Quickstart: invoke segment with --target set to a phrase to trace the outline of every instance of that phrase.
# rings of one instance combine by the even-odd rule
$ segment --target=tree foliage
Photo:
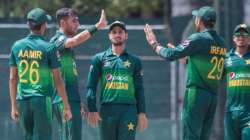
[[[100,12],[101,9],[105,9],[106,12],[109,17],[114,17],[118,18],[123,17],[149,17],[162,16],[163,12],[163,0],[0,0],[0,17],[5,18],[21,18],[25,16],[29,10],[33,8],[38,7],[45,9],[49,14],[54,15],[57,9],[64,7],[72,7],[78,11],[79,15],[88,16],[96,16],[96,14]]]

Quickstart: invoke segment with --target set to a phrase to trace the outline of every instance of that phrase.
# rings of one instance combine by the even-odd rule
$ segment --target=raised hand
[[[155,35],[152,30],[151,26],[147,24],[146,24],[144,28],[144,31],[146,36],[147,42],[151,45],[155,43],[157,43]]]
[[[102,8],[101,16],[97,24],[96,25],[97,29],[102,29],[106,27],[108,23],[107,22],[105,12]]]

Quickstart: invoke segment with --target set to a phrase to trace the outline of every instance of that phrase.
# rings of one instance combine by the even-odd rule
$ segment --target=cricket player
[[[206,6],[192,12],[195,17],[195,24],[197,32],[188,37],[184,42],[177,46],[173,48],[165,48],[160,45],[157,41],[155,36],[150,26],[146,25],[144,30],[145,30],[146,37],[148,42],[156,53],[164,58],[169,61],[175,60],[183,57],[187,56],[188,62],[188,77],[185,94],[183,111],[182,115],[183,131],[183,140],[208,140],[211,132],[211,128],[213,121],[217,103],[217,93],[219,84],[223,73],[224,61],[226,50],[223,39],[219,36],[213,28],[215,24],[216,20],[216,14],[213,8]]]
[[[103,9],[101,15],[99,22],[83,31],[77,34],[77,31],[79,24],[77,13],[76,11],[70,8],[61,8],[56,12],[56,16],[59,28],[55,35],[51,38],[51,42],[56,43],[56,48],[60,57],[61,63],[61,68],[60,68],[63,79],[65,83],[65,87],[66,89],[69,102],[72,112],[72,119],[68,122],[63,121],[63,108],[62,99],[55,93],[53,99],[53,107],[55,116],[59,125],[59,132],[60,140],[81,140],[82,121],[81,112],[84,113],[83,106],[80,98],[78,84],[78,74],[76,65],[74,52],[73,48],[79,45],[87,40],[98,30],[103,28],[107,26],[105,14]],[[54,92],[57,93],[57,91]]]
[[[224,124],[225,128],[225,140],[249,140],[250,138],[250,80],[250,51],[249,47],[250,39],[250,31],[249,27],[245,24],[241,24],[235,27],[233,36],[233,40],[236,45],[227,53],[225,61],[225,73],[227,86],[227,98],[226,103],[225,120]]]
[[[143,130],[147,127],[147,120],[145,112],[145,103],[143,83],[143,77],[142,66],[141,62],[139,58],[127,52],[125,42],[128,38],[128,34],[124,23],[120,21],[115,21],[110,25],[109,30],[109,38],[112,44],[110,48],[103,52],[97,54],[93,57],[88,77],[87,88],[87,102],[88,108],[90,112],[88,116],[88,120],[90,124],[94,127],[100,122],[100,134],[101,140],[135,140],[136,126]],[[100,81],[100,87],[101,85],[100,94],[100,114],[97,110],[96,103],[96,97],[98,81]]]
[[[11,116],[13,120],[19,120],[22,129],[23,135],[25,140],[52,140],[52,102],[51,98],[53,90],[53,78],[54,80],[54,84],[58,91],[58,93],[62,99],[64,107],[63,114],[64,112],[64,120],[68,120],[72,117],[66,93],[63,82],[60,76],[59,66],[60,66],[54,45],[46,41],[43,37],[44,33],[46,29],[47,23],[51,18],[45,11],[39,8],[37,8],[30,11],[27,16],[27,21],[29,28],[31,32],[28,36],[22,39],[15,42],[13,46],[11,51],[9,65],[10,63],[10,78],[9,85],[11,104]]]

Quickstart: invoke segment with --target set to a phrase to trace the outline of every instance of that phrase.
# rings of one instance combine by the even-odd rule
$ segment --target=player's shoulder
[[[56,50],[56,46],[55,43],[51,42],[47,42],[47,47],[48,45],[47,50],[48,51]]]
[[[233,56],[235,51],[235,48],[231,48],[225,55],[225,58],[228,58]]]
[[[107,57],[107,51],[101,51],[103,52],[96,53],[92,58],[92,60],[98,61],[102,61],[103,59]]]
[[[55,35],[50,39],[50,42],[55,42],[59,41],[60,42],[68,38],[67,37],[65,34],[64,34],[58,31],[57,31]]]
[[[27,38],[23,38],[21,39],[20,39],[14,42],[13,46],[12,44],[12,49],[16,49],[21,48],[26,46],[27,42]]]
[[[15,42],[14,44],[18,45],[27,43],[28,41],[29,43],[29,38],[27,37],[25,37],[16,41]]]
[[[127,52],[128,59],[136,65],[141,65],[141,61],[140,57],[135,54]]]
[[[196,39],[202,38],[203,36],[201,32],[196,32],[192,34],[187,38],[195,40]]]
[[[205,39],[203,33],[199,32],[197,32],[192,34],[183,42],[188,42],[189,44],[193,42],[197,42],[201,41]]]
[[[128,57],[135,61],[141,61],[140,57],[135,54],[127,52]]]

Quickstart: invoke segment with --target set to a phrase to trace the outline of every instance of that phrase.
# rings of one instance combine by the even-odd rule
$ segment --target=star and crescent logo
[[[130,67],[131,63],[129,60],[127,60],[123,62],[123,65],[128,68]]]
[[[127,126],[129,131],[133,131],[135,126],[131,121]]]

